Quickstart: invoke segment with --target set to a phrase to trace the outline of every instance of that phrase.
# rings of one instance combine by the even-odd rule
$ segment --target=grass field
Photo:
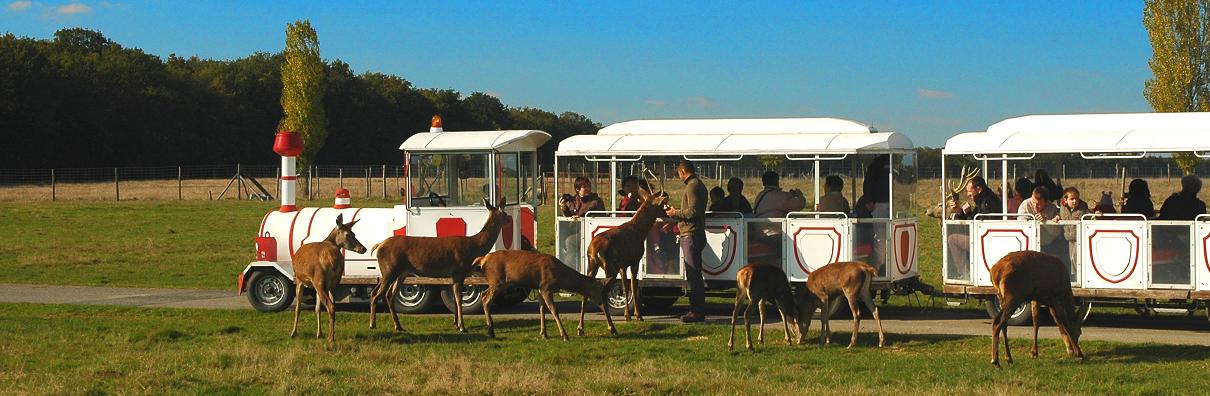
[[[406,333],[366,329],[367,314],[340,312],[335,345],[313,339],[314,316],[304,313],[299,339],[287,338],[291,313],[264,314],[240,311],[0,304],[0,385],[5,393],[70,394],[236,394],[332,394],[479,394],[490,393],[595,394],[778,394],[823,392],[839,394],[1202,394],[1210,385],[1210,347],[1135,345],[1094,342],[1082,343],[1088,362],[1063,359],[1061,343],[1043,340],[1041,359],[1029,360],[1023,331],[1015,331],[1016,363],[998,371],[989,365],[988,337],[912,336],[889,334],[888,348],[877,349],[875,335],[862,334],[857,348],[782,345],[778,329],[756,353],[726,352],[727,327],[620,323],[620,337],[605,337],[602,322],[589,322],[588,337],[573,337],[571,342],[538,340],[536,320],[497,320],[499,340],[484,338],[481,317],[468,318],[468,334],[452,333],[447,315],[405,318]],[[847,338],[847,333],[837,331],[834,341]]]

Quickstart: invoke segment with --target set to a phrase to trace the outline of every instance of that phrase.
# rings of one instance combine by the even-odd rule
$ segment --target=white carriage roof
[[[947,140],[944,150],[945,154],[1042,153],[1078,153],[1173,152],[1210,150],[1210,112],[1194,113],[1139,113],[1117,114],[1037,115],[1025,116],[1007,119],[992,125],[984,132],[962,133]]]
[[[492,150],[512,152],[513,151],[532,151],[538,148],[552,137],[547,133],[539,130],[504,130],[502,131],[430,132],[416,133],[404,141],[398,149],[409,151],[465,151]]]
[[[684,120],[640,120],[623,122],[607,126],[594,135],[576,135],[563,140],[558,147],[557,155],[678,155],[811,154],[816,153],[845,154],[869,151],[880,152],[912,149],[912,143],[906,136],[893,132],[880,132],[874,127],[854,121],[832,118],[777,118],[773,119],[706,119]]]

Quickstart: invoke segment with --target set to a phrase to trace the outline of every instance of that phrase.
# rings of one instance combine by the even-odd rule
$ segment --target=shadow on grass
[[[1130,345],[1118,345],[1104,351],[1098,351],[1092,354],[1086,354],[1088,360],[1093,361],[1100,360],[1105,361],[1131,363],[1156,363],[1173,362],[1204,361],[1210,358],[1210,347],[1201,346],[1177,345],[1143,344],[1141,345],[1134,344]]]
[[[469,331],[466,333],[421,333],[397,332],[392,330],[377,332],[357,334],[351,338],[359,341],[376,342],[388,342],[396,344],[441,343],[453,344],[486,341],[490,339],[482,331],[478,332]]]

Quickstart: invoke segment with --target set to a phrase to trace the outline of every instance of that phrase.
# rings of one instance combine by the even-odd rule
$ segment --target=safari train
[[[338,214],[357,222],[356,234],[368,247],[392,235],[443,236],[475,234],[488,215],[481,200],[503,201],[512,221],[503,229],[494,249],[533,249],[538,237],[539,197],[544,194],[554,231],[554,255],[567,265],[586,273],[588,242],[596,235],[626,222],[634,212],[626,208],[636,181],[653,191],[667,192],[676,206],[685,188],[672,169],[680,160],[691,160],[708,186],[751,198],[750,208],[721,207],[707,213],[703,270],[708,289],[734,288],[736,271],[748,262],[764,262],[781,267],[793,282],[804,282],[814,270],[830,262],[853,260],[870,263],[877,271],[873,287],[883,295],[921,291],[938,296],[986,301],[992,316],[996,306],[988,279],[991,264],[1007,253],[1020,250],[1043,251],[1063,258],[1071,267],[1072,281],[1085,315],[1092,303],[1135,306],[1142,312],[1192,312],[1210,301],[1210,262],[1203,242],[1210,241],[1208,215],[1186,220],[1158,220],[1153,216],[1092,213],[1075,220],[1024,218],[1010,204],[1009,164],[1034,169],[1034,160],[1060,155],[1060,161],[1205,156],[1210,154],[1210,113],[1027,116],[1002,121],[983,131],[951,137],[943,151],[942,176],[937,190],[918,190],[916,150],[908,136],[851,120],[829,118],[642,120],[612,124],[592,134],[573,136],[557,143],[552,181],[542,180],[536,150],[551,138],[543,131],[444,132],[437,121],[429,131],[412,135],[402,145],[406,176],[402,204],[389,208],[355,208],[340,200],[331,208],[294,209],[291,154],[297,145],[279,137],[274,150],[283,155],[283,207],[264,216],[256,240],[257,258],[239,276],[239,288],[256,308],[267,311],[284,309],[293,299],[291,256],[300,245],[322,237]],[[652,307],[669,306],[685,293],[685,265],[670,224],[661,220],[652,231],[636,274],[641,304]],[[402,312],[419,312],[437,305],[475,310],[481,305],[482,279],[471,277],[461,296],[452,296],[448,279],[409,278],[391,299]],[[937,290],[921,281],[919,263],[920,202],[940,191],[942,263],[936,263],[944,284]],[[372,253],[346,252],[348,263],[336,300],[365,301],[380,276]],[[968,201],[961,191],[975,177],[980,177],[986,189],[1000,191],[997,210],[956,217],[948,203]],[[560,192],[597,194],[601,207],[579,213],[565,212],[544,186]],[[751,210],[769,195],[799,203],[790,210]],[[630,300],[617,288],[610,293],[609,307],[621,311]],[[521,302],[529,291],[513,290],[508,296],[495,298],[494,305]],[[978,165],[954,178],[956,163]],[[1025,323],[1029,315],[1015,311],[1013,323]],[[578,191],[577,179],[587,180],[587,191]]]

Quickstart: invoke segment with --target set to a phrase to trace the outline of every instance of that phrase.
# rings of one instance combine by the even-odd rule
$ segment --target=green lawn
[[[468,334],[453,333],[447,315],[405,317],[406,333],[367,329],[367,313],[338,313],[337,342],[332,346],[304,335],[313,334],[314,314],[304,312],[299,339],[287,338],[292,313],[263,314],[249,311],[201,310],[19,304],[0,304],[0,386],[8,393],[103,394],[107,393],[280,394],[485,393],[489,392],[575,394],[583,393],[781,394],[825,392],[831,394],[1031,394],[1201,394],[1210,386],[1210,348],[1201,347],[1084,342],[1087,362],[1064,359],[1058,341],[1042,341],[1042,358],[1030,361],[1022,331],[1014,338],[1018,362],[999,371],[989,365],[988,337],[914,336],[888,334],[888,348],[877,349],[875,335],[863,334],[857,348],[782,345],[778,329],[756,353],[729,353],[725,347],[728,327],[619,322],[621,336],[605,336],[602,322],[589,322],[588,337],[543,341],[536,337],[536,320],[498,320],[498,340],[485,339],[480,317],[468,317]],[[571,315],[564,315],[569,327],[575,327]],[[838,331],[834,340],[843,340],[847,334]]]

